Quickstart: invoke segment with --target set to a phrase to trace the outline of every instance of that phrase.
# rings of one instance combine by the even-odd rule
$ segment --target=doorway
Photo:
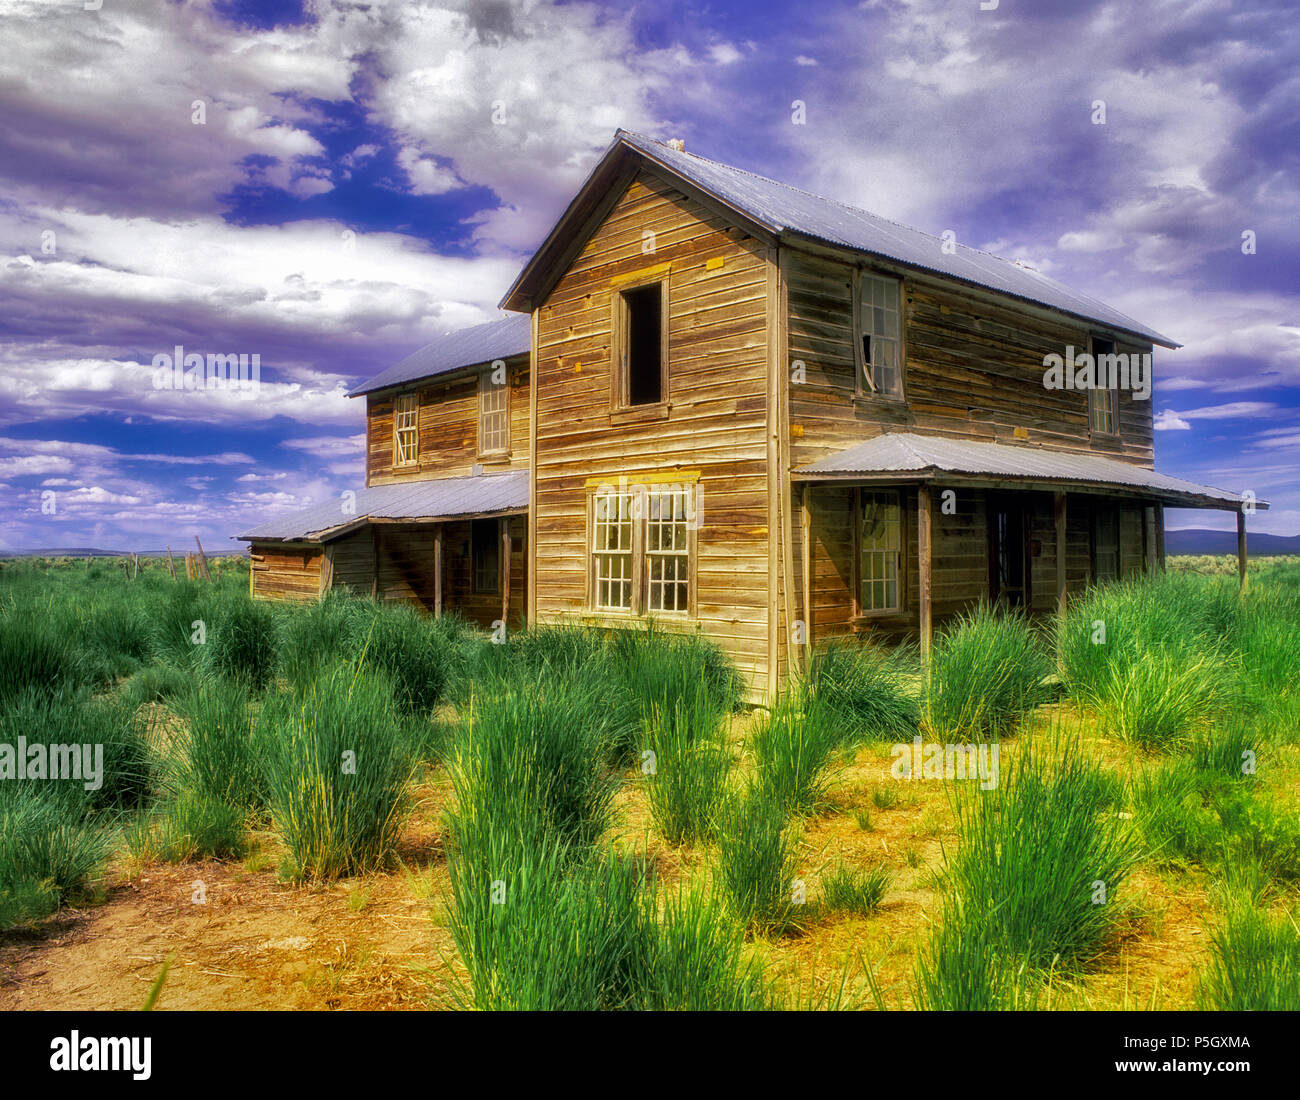
[[[1024,504],[1016,498],[1007,496],[991,496],[989,500],[989,535],[990,597],[992,601],[1013,608],[1028,609],[1031,603],[1029,537],[1029,517]]]

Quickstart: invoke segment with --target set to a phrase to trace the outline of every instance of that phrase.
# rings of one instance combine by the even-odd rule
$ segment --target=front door
[[[1014,608],[1028,608],[1030,604],[1030,577],[1028,543],[1028,516],[1024,505],[1012,497],[991,497],[989,504],[989,520],[990,596],[992,600]]]

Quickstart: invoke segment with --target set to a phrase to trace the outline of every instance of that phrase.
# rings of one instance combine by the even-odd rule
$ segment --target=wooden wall
[[[902,290],[906,404],[855,394],[851,264],[789,249],[785,262],[788,291],[788,340],[790,361],[804,361],[807,381],[790,385],[792,466],[797,467],[889,430],[1096,453],[1151,468],[1153,462],[1152,401],[1137,401],[1129,390],[1120,392],[1120,441],[1090,438],[1085,391],[1044,389],[1043,356],[1074,346],[1077,354],[1087,350],[1089,332],[1100,336],[1106,333],[1059,315],[1053,315],[920,274],[905,274]],[[1152,345],[1119,342],[1117,352],[1151,353]]]
[[[618,616],[588,614],[587,478],[611,479],[671,471],[698,472],[703,510],[695,572],[697,617],[683,627],[699,625],[726,649],[743,673],[763,677],[767,666],[768,488],[766,481],[768,249],[648,170],[632,182],[537,312],[537,423],[535,464],[537,619],[587,615],[592,621],[617,622]],[[613,294],[629,275],[662,265],[669,285],[668,342],[670,360],[667,409],[648,415],[645,410],[611,411]],[[646,231],[654,233],[653,252],[643,251]]]
[[[482,464],[485,472],[527,468],[529,447],[529,404],[528,357],[520,356],[506,361],[509,386],[510,450],[505,456],[480,456],[478,450],[479,416],[479,374],[462,372],[448,379],[427,381],[414,387],[420,396],[418,463],[411,466],[393,467],[393,419],[395,390],[367,396],[366,458],[367,486],[409,479],[451,477],[471,474],[474,464]]]
[[[254,599],[309,601],[319,598],[323,549],[319,544],[254,543],[250,545],[251,592]]]
[[[815,487],[812,499],[812,637],[815,642],[851,632],[877,633],[887,640],[915,634],[919,622],[916,499],[915,487],[900,488],[904,516],[905,578],[902,614],[852,620],[852,574],[851,490],[843,486]],[[940,505],[942,486],[933,488],[933,550],[932,593],[935,624],[949,620],[989,596],[988,497],[986,491],[955,486],[954,514],[943,514]],[[1141,503],[1067,493],[1067,594],[1082,592],[1092,581],[1091,548],[1091,511],[1095,501],[1120,508],[1120,569],[1125,576],[1143,571],[1145,560]],[[1030,556],[1030,611],[1048,615],[1056,611],[1056,545],[1053,494],[1047,491],[1022,494],[1028,506],[1029,536],[1039,552]]]

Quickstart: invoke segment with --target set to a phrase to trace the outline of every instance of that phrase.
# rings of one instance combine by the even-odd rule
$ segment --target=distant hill
[[[1236,533],[1232,531],[1222,531],[1199,529],[1167,530],[1165,536],[1166,555],[1236,555]],[[1248,532],[1248,552],[1250,556],[1300,555],[1300,536],[1283,536],[1265,533]]]
[[[0,558],[40,557],[49,558],[67,557],[74,558],[122,557],[129,556],[133,552],[139,557],[165,557],[168,550],[113,550],[89,547],[66,547],[64,548],[39,548],[20,550],[0,550]],[[217,552],[205,547],[208,558],[238,555],[248,552],[246,547],[231,549],[223,547]],[[187,548],[183,547],[172,551],[174,557],[183,561]]]

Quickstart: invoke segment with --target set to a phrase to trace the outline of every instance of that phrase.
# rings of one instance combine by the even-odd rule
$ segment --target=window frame
[[[1120,436],[1120,407],[1118,387],[1107,387],[1103,390],[1095,386],[1088,389],[1086,400],[1087,416],[1090,438],[1106,440],[1118,440]],[[1118,342],[1113,337],[1089,333],[1088,344],[1088,354],[1092,357],[1094,382],[1100,377],[1097,347],[1098,340],[1110,345],[1109,354],[1118,354],[1119,348]],[[1094,427],[1094,394],[1104,393],[1108,395],[1107,410],[1111,425],[1109,429]]]
[[[508,364],[505,382],[498,384],[491,381],[492,371],[491,367],[479,373],[478,386],[478,455],[482,458],[494,458],[509,457],[511,453],[511,389]],[[487,395],[495,393],[500,390],[503,406],[498,410],[490,410],[491,414],[501,416],[503,420],[503,444],[499,447],[488,447],[487,442],[486,418],[489,414],[485,399]]]
[[[903,404],[907,401],[905,323],[906,285],[903,276],[881,270],[854,267],[852,282],[852,333],[855,370],[855,396]],[[896,393],[882,393],[869,373],[862,339],[867,335],[863,323],[863,289],[869,280],[878,280],[896,284],[898,296],[898,334],[896,338],[897,354],[898,389]]]
[[[902,488],[861,486],[854,488],[851,502],[852,544],[852,587],[851,606],[852,618],[860,620],[894,617],[906,614],[908,597],[907,584],[908,513]],[[891,495],[898,510],[898,541],[896,575],[896,605],[889,608],[868,608],[863,605],[862,595],[863,577],[863,554],[862,523],[864,512],[864,496]]]
[[[393,410],[392,463],[393,468],[404,468],[417,467],[419,463],[419,416],[421,404],[419,391],[409,391],[394,396]],[[411,433],[412,443],[409,455],[405,455],[401,440],[403,431]],[[411,418],[410,424],[403,427],[403,416],[409,414]],[[407,409],[402,408],[407,402],[411,407]]]
[[[613,288],[611,293],[612,323],[611,360],[611,410],[636,413],[645,410],[661,410],[668,406],[670,377],[669,360],[669,281],[667,272],[658,272],[643,278],[629,281]],[[655,286],[660,288],[660,396],[658,401],[630,404],[630,376],[628,342],[630,335],[628,295]]]
[[[1093,584],[1105,583],[1122,579],[1123,573],[1122,532],[1121,509],[1119,503],[1101,499],[1092,501],[1089,526],[1090,542],[1089,551],[1091,579]],[[1114,542],[1114,575],[1101,577],[1098,567],[1101,529],[1103,520],[1113,524]]]
[[[490,596],[500,596],[502,591],[502,575],[503,541],[501,533],[501,521],[494,519],[470,520],[470,590],[473,595]],[[492,573],[491,588],[485,587],[480,579],[479,560],[479,549],[482,544],[475,536],[476,531],[485,529],[488,524],[492,524],[492,536],[487,542],[494,547],[496,566]]]
[[[696,617],[698,549],[698,531],[690,505],[691,495],[699,492],[698,481],[686,477],[631,484],[593,484],[588,489],[588,532],[586,540],[587,599],[586,613],[594,615],[636,618],[647,616],[686,620]],[[624,552],[605,549],[600,544],[600,506],[601,498],[624,497],[629,501],[630,547],[626,554],[628,565],[626,578],[601,578],[599,555]],[[685,549],[651,550],[651,496],[678,493],[683,494],[683,519],[676,521],[684,525]],[[685,606],[676,608],[652,608],[653,585],[685,583]],[[656,558],[684,560],[684,578],[654,582],[652,561]],[[611,583],[628,583],[629,601],[627,606],[613,606],[601,601],[601,585]]]

